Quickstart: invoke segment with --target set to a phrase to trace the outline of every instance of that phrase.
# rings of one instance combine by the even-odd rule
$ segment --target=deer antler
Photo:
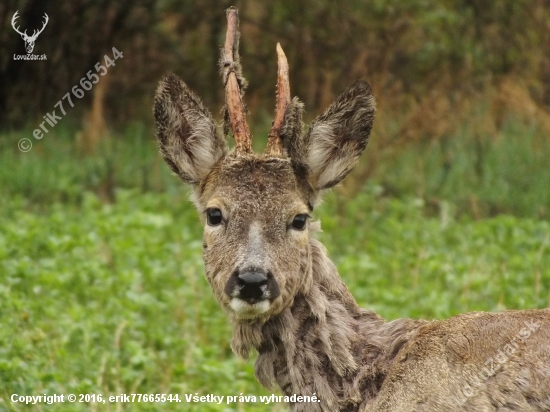
[[[12,19],[11,23],[13,28],[16,32],[22,36],[23,36],[27,37],[26,30],[23,34],[20,30],[19,32],[19,27],[16,27],[16,20],[19,16],[18,15],[18,11],[16,11],[12,18]]]
[[[19,34],[25,38],[29,41],[37,40],[36,39],[39,34],[43,31],[47,24],[49,20],[48,14],[44,13],[44,16],[45,20],[41,29],[39,30],[34,30],[32,35],[28,36],[25,29],[25,32],[21,32],[17,26],[16,28],[16,21],[19,16],[18,15],[18,11],[16,11],[12,18],[12,21],[11,21],[13,29]]]
[[[226,11],[228,24],[225,45],[222,51],[222,57],[221,62],[225,87],[226,115],[230,120],[236,144],[236,153],[252,153],[251,136],[246,120],[246,110],[242,100],[243,94],[242,89],[247,85],[243,77],[242,77],[238,51],[239,40],[238,25],[238,12],[235,8],[230,8]]]
[[[289,69],[287,58],[282,48],[279,43],[277,43],[278,69],[277,92],[275,116],[268,138],[267,145],[265,153],[268,155],[281,156],[283,147],[280,132],[284,118],[285,110],[290,102]]]
[[[30,37],[31,40],[36,40],[36,39],[41,32],[43,31],[47,24],[49,20],[48,14],[44,13],[45,20],[41,29],[39,30],[35,30],[33,31],[33,35],[31,36]]]

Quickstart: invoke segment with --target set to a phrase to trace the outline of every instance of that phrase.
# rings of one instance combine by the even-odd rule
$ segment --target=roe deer
[[[366,147],[375,114],[375,104],[369,85],[361,80],[353,84],[302,134],[302,102],[290,98],[286,57],[278,44],[278,91],[275,116],[265,154],[253,154],[242,98],[245,85],[238,56],[237,11],[229,8],[226,44],[222,51],[221,68],[226,89],[225,136],[231,127],[237,146],[230,151],[209,112],[194,93],[174,74],[167,75],[159,84],[155,97],[156,135],[161,154],[172,170],[194,189],[192,198],[204,224],[204,257],[206,277],[216,298],[231,319],[233,327],[232,348],[236,354],[246,358],[252,348],[259,353],[255,366],[255,377],[267,388],[278,386],[284,395],[317,396],[321,402],[288,402],[291,411],[439,411],[550,411],[550,310],[507,311],[500,313],[468,313],[442,321],[399,319],[388,323],[372,311],[360,309],[319,242],[314,237],[320,226],[310,216],[324,190],[335,186],[348,174]]]

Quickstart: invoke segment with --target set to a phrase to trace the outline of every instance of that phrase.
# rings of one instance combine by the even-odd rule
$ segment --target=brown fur
[[[366,146],[374,117],[374,102],[369,86],[362,81],[352,85],[302,134],[302,104],[295,98],[287,108],[281,134],[286,157],[273,157],[251,154],[227,153],[225,142],[218,135],[208,112],[180,80],[171,75],[160,83],[155,100],[158,143],[162,154],[174,171],[185,181],[194,185],[193,198],[205,227],[203,254],[206,274],[215,296],[233,323],[232,349],[237,354],[246,358],[252,349],[259,353],[255,368],[256,377],[266,388],[279,387],[285,395],[317,395],[321,403],[297,403],[289,405],[292,411],[357,411],[374,412],[407,411],[550,411],[550,310],[517,311],[464,314],[442,321],[400,319],[387,322],[371,311],[360,309],[315,236],[319,223],[309,220],[305,230],[295,230],[292,225],[295,215],[311,213],[323,189],[333,187],[348,174]],[[280,290],[267,309],[240,309],[225,289],[229,279],[245,267],[262,268],[274,277]],[[224,220],[218,225],[206,224],[205,209],[220,209]],[[499,369],[481,378],[490,359],[498,360]]]

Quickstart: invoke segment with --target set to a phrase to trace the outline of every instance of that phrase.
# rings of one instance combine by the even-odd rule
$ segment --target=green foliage
[[[16,142],[31,133],[5,133],[0,141],[0,351],[0,409],[69,411],[136,410],[152,411],[180,409],[174,405],[145,403],[120,405],[74,404],[41,405],[27,408],[9,401],[11,395],[99,393],[105,397],[125,393],[152,393],[238,395],[269,395],[254,379],[253,360],[238,360],[229,349],[231,329],[203,277],[200,223],[181,183],[167,171],[146,128],[136,123],[117,138],[106,140],[96,156],[82,156],[72,143],[73,133],[70,128],[57,127],[27,153],[18,152]],[[365,185],[361,168],[348,178],[348,184],[328,194],[323,205],[314,213],[325,229],[319,236],[360,305],[375,310],[387,319],[402,317],[445,318],[461,312],[546,307],[550,305],[550,224],[548,220],[550,146],[536,131],[520,123],[507,122],[497,140],[474,140],[467,123],[449,139],[406,146],[403,150],[371,149],[362,164],[377,160],[381,163]],[[285,406],[255,404],[179,404],[189,411],[283,411]]]
[[[11,198],[3,204],[0,225],[0,271],[2,275],[0,294],[3,309],[0,316],[0,397],[4,399],[0,406],[10,407],[9,396],[13,393],[26,395],[48,393],[176,393],[180,394],[200,392],[236,394],[240,392],[262,394],[254,381],[252,364],[234,358],[229,347],[230,329],[211,294],[202,273],[200,230],[194,211],[184,196],[140,194],[136,191],[118,191],[116,205],[102,204],[94,194],[85,193],[79,208],[56,203],[38,212],[24,211],[22,198]],[[62,406],[58,404],[48,410],[90,410],[88,405]],[[142,404],[139,410],[159,410],[156,404]],[[202,406],[185,410],[224,410]]]
[[[505,213],[523,217],[538,217],[546,219],[550,216],[550,174],[547,160],[550,156],[550,142],[537,128],[511,120],[505,123],[498,137],[477,134],[475,122],[467,123],[444,139],[399,147],[394,144],[380,148],[389,143],[374,139],[373,145],[368,148],[365,157],[345,183],[344,187],[352,186],[353,191],[362,190],[363,182],[368,178],[380,186],[384,196],[403,198],[412,196],[423,199],[427,213],[437,213],[444,201],[452,203],[452,216],[468,215],[477,218]],[[41,140],[34,140],[31,132],[9,133],[0,136],[0,196],[12,196],[21,194],[31,203],[44,205],[54,201],[80,204],[84,192],[93,191],[104,201],[116,201],[115,190],[138,188],[142,191],[178,193],[182,184],[173,177],[157,152],[151,130],[136,122],[122,133],[105,140],[96,155],[83,155],[71,141],[75,133],[60,125]],[[33,148],[27,153],[21,153],[17,148],[18,139],[32,138]],[[260,151],[263,142],[257,139],[255,146]]]
[[[476,310],[493,311],[513,308],[546,307],[550,304],[550,222],[504,216],[478,221],[467,219],[454,220],[452,216],[452,205],[445,203],[437,217],[426,217],[424,201],[417,198],[397,199],[379,198],[380,187],[372,186],[351,201],[330,197],[324,207],[328,214],[322,216],[324,232],[320,238],[327,246],[344,279],[362,305],[373,309],[388,318],[409,317],[446,318],[459,313]],[[335,209],[339,212],[336,216],[329,212]]]
[[[9,402],[10,394],[100,393],[106,396],[128,393],[187,393],[226,395],[270,393],[254,381],[253,360],[238,360],[229,349],[231,331],[204,278],[201,256],[201,231],[196,214],[184,193],[160,194],[118,189],[115,204],[102,203],[93,193],[84,192],[79,206],[57,202],[35,206],[18,194],[3,199],[0,208],[0,326],[0,408],[22,410]],[[507,216],[478,221],[453,219],[450,204],[436,217],[426,217],[422,199],[380,197],[380,186],[370,185],[353,199],[343,199],[335,192],[328,195],[325,204],[314,214],[321,219],[325,231],[320,236],[360,305],[373,309],[388,319],[407,316],[441,319],[465,311],[547,307],[550,303],[550,222]],[[253,404],[242,405],[184,404],[187,411],[276,410],[272,406]],[[72,411],[114,410],[115,405],[57,404],[40,410]],[[122,404],[124,410],[174,410],[173,404]]]
[[[473,123],[467,124],[447,138],[429,142],[420,142],[395,150],[378,153],[368,153],[379,160],[379,168],[373,172],[373,179],[379,181],[386,192],[400,197],[411,195],[424,199],[428,207],[439,209],[441,201],[451,201],[456,208],[455,213],[472,215],[477,218],[505,213],[521,216],[536,216],[548,219],[550,215],[550,168],[547,160],[550,153],[550,141],[537,130],[512,121],[503,126],[503,130],[499,137],[493,139],[489,136],[478,137]]]

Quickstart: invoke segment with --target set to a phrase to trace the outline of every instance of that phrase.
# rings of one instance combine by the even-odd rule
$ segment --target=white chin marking
[[[230,306],[236,314],[238,318],[245,319],[250,319],[255,318],[269,310],[270,304],[269,300],[263,300],[253,304],[250,304],[245,301],[238,298],[231,298]]]

